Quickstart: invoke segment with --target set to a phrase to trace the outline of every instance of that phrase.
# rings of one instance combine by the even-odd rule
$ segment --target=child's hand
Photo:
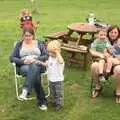
[[[111,56],[109,53],[104,53],[104,56],[107,58]]]
[[[57,49],[55,48],[51,49],[50,48],[50,52],[56,53],[57,51]]]
[[[105,57],[104,54],[100,54],[99,56],[100,58],[104,58]]]
[[[56,55],[59,55],[60,54],[59,50],[57,50],[55,51]]]
[[[34,63],[39,64],[45,66],[46,66],[48,65],[44,62],[38,60]]]

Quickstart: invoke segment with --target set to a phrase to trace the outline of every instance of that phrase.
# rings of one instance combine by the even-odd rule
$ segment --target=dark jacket
[[[21,60],[20,55],[20,50],[22,45],[22,41],[18,41],[16,44],[15,48],[14,48],[12,53],[10,57],[10,61],[11,63],[15,63],[16,65],[16,70],[18,71],[16,71],[19,75],[19,70],[20,66],[24,64],[24,62],[25,61]],[[43,41],[39,41],[38,39],[38,47],[41,53],[41,54],[38,59],[41,61],[46,61],[48,58],[48,53],[45,47],[45,45]],[[43,71],[44,73],[44,70]]]

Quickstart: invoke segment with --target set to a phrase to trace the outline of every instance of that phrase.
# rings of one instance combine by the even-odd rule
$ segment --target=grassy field
[[[20,38],[20,34],[19,22],[18,18],[20,9],[27,7],[31,9],[31,5],[29,0],[0,0],[0,120],[39,120],[37,119],[44,120],[102,120],[119,120],[120,110],[120,105],[116,104],[114,98],[113,94],[114,86],[114,80],[109,87],[105,88],[102,94],[99,98],[95,99],[91,99],[89,95],[90,83],[90,74],[89,69],[85,72],[80,68],[72,68],[66,67],[65,70],[65,104],[64,109],[56,113],[50,105],[49,105],[48,111],[44,112],[39,110],[36,104],[36,101],[34,100],[27,102],[22,102],[18,101],[15,97],[14,80],[13,70],[11,65],[9,62],[9,56],[11,52],[13,45],[14,41]],[[112,24],[120,25],[120,21],[119,8],[120,1],[118,0],[59,0],[36,0],[36,7],[38,7],[39,15],[35,14],[34,16],[34,20],[40,20],[40,26],[37,32],[37,36],[42,39],[44,39],[43,36],[49,33],[63,30],[67,30],[67,25],[76,22],[80,22],[84,21],[89,12],[92,11],[95,13],[97,18]]]

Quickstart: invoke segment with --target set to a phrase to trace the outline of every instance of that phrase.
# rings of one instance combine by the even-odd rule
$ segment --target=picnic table
[[[90,36],[90,38],[88,38],[88,43],[90,39],[91,40],[93,41],[96,33],[98,29],[97,30],[96,26],[92,25],[89,25],[89,23],[74,23],[69,25],[68,24],[68,28],[67,26],[68,30],[69,30],[67,35],[70,37],[74,32],[78,34],[78,39],[77,37],[76,45],[77,45],[81,44],[79,43],[83,41],[83,43],[85,39],[84,38],[83,39],[84,35],[89,34]]]
[[[89,25],[88,23],[73,23],[67,26],[68,31],[64,32],[59,32],[50,34],[45,37],[51,40],[53,40],[57,39],[55,40],[61,39],[62,41],[62,50],[69,52],[71,54],[67,59],[68,62],[71,63],[83,64],[84,70],[86,70],[88,61],[88,51],[87,47],[89,46],[86,46],[81,42],[85,40],[84,37],[84,35],[89,34],[90,36],[87,41],[89,42],[89,40],[94,40],[95,35],[98,29],[93,25]],[[76,59],[76,55],[79,54],[81,54],[83,56],[83,60],[79,59]],[[76,37],[74,41],[71,36],[72,36],[73,33],[77,33],[77,39]]]

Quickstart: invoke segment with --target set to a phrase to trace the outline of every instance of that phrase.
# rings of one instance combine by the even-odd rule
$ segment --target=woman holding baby
[[[93,80],[97,81],[96,82],[95,88],[92,92],[92,97],[95,98],[100,94],[101,88],[99,77],[99,67],[98,62],[93,62],[95,63],[92,63],[91,67],[91,71]],[[120,30],[118,26],[111,26],[107,31],[107,35],[108,39],[110,42],[112,46],[113,46],[118,43],[119,45],[120,39]],[[115,79],[116,83],[116,88],[115,92],[116,98],[116,103],[120,103],[120,65],[115,65],[116,66],[113,66],[112,73]],[[97,52],[95,53],[91,48],[90,51],[91,55],[95,56],[99,56],[99,53]],[[114,57],[119,60],[120,60],[120,52],[115,56]],[[104,57],[104,54],[103,55]]]

